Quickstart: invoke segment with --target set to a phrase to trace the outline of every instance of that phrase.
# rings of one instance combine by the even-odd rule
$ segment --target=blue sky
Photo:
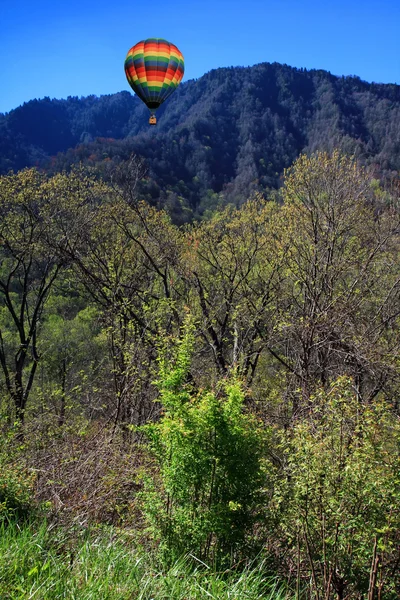
[[[202,0],[191,0],[170,2],[155,0],[107,0],[0,0],[0,112],[6,112],[33,98],[101,95],[130,89],[126,81],[123,66],[126,53],[137,41],[150,37],[164,37],[178,46],[185,57],[185,80],[197,78],[213,68],[224,66],[245,66],[267,61],[284,63],[297,67],[326,69],[337,75],[357,75],[368,81],[400,84],[400,0],[318,0]]]

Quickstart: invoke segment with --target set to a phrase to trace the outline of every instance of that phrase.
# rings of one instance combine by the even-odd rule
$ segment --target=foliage
[[[187,322],[172,365],[169,360],[162,359],[160,367],[159,387],[163,413],[159,422],[145,426],[158,467],[152,480],[146,477],[143,497],[145,514],[151,526],[151,533],[175,556],[187,551],[194,552],[199,558],[206,560],[211,557],[216,560],[230,554],[232,558],[240,556],[244,549],[246,536],[259,516],[257,512],[260,499],[261,473],[260,463],[266,434],[254,417],[245,411],[243,387],[233,376],[222,382],[216,390],[208,391],[203,389],[195,390],[188,381],[193,341],[193,325]]]
[[[366,170],[362,168],[356,159],[335,151],[330,154],[322,152],[310,156],[302,155],[285,174],[283,192],[284,204],[280,213],[282,227],[278,233],[280,245],[285,254],[282,263],[286,276],[282,291],[282,336],[279,346],[285,349],[285,362],[291,366],[296,389],[301,393],[302,401],[293,393],[293,407],[295,413],[317,387],[327,384],[338,376],[345,373],[354,378],[360,399],[370,402],[395,374],[399,348],[397,330],[399,277],[398,266],[398,210],[381,210],[376,188]]]
[[[0,178],[0,297],[2,301],[0,316],[0,363],[7,392],[13,403],[17,419],[23,424],[25,417],[26,405],[33,386],[40,358],[39,343],[41,324],[49,294],[69,262],[66,247],[72,248],[83,224],[74,219],[68,222],[65,218],[65,207],[73,208],[78,203],[84,202],[96,196],[101,186],[78,172],[48,178],[33,168]]]
[[[276,236],[280,226],[279,209],[276,203],[268,202],[258,193],[238,210],[231,206],[215,212],[210,219],[187,228],[185,239],[187,250],[183,257],[186,280],[190,290],[189,302],[202,337],[207,343],[204,350],[213,360],[217,374],[223,377],[233,368],[250,384],[255,373],[260,355],[268,346],[268,338],[282,279],[282,257],[276,247]]]
[[[143,161],[134,155],[125,166],[108,171],[108,184],[81,168],[49,176],[32,169],[0,178],[0,407],[5,444],[0,459],[3,513],[12,524],[14,516],[31,515],[37,499],[50,508],[49,518],[67,523],[133,526],[140,539],[158,544],[166,563],[188,552],[207,563],[225,566],[237,560],[244,574],[253,551],[263,546],[265,559],[306,597],[390,600],[399,595],[399,487],[400,243],[400,187],[395,179],[387,187],[355,159],[335,151],[303,155],[285,172],[283,187],[268,200],[258,192],[239,208],[225,201],[209,189],[206,193],[207,218],[179,227],[165,211],[146,202]],[[76,564],[76,596],[98,567],[91,561],[83,572]],[[223,579],[210,580],[209,594],[237,593]],[[208,179],[206,160],[200,162],[192,193]],[[254,187],[242,182],[228,191],[239,205],[239,187],[247,196]],[[253,178],[252,144],[239,152]],[[188,139],[195,140],[189,127],[176,142],[189,153]],[[100,597],[115,580],[92,580]],[[184,581],[173,593],[197,596]],[[177,191],[169,192],[170,207],[182,205]],[[195,128],[207,143],[207,121]],[[215,71],[206,84],[224,85]],[[170,598],[165,588],[149,588]],[[14,453],[6,443],[11,431]],[[253,135],[248,124],[242,134]],[[179,194],[186,193],[182,178]]]
[[[400,586],[398,560],[400,521],[400,423],[386,403],[378,400],[374,405],[361,405],[357,399],[352,381],[341,377],[326,391],[322,390],[310,399],[308,418],[296,423],[290,431],[282,434],[282,449],[285,459],[285,477],[278,476],[274,500],[280,513],[281,532],[292,551],[293,560],[298,561],[297,568],[298,576],[312,581],[313,594],[317,597],[322,593],[327,599],[334,590],[338,598],[377,593],[379,598],[398,598]]]
[[[0,526],[15,520],[21,521],[33,515],[36,511],[36,504],[34,498],[34,489],[36,478],[34,470],[27,468],[25,464],[20,460],[21,455],[21,451],[15,443],[15,434],[11,433],[7,434],[3,432],[3,436],[0,447]]]
[[[100,382],[107,376],[110,367],[107,349],[107,336],[101,322],[101,315],[96,307],[87,303],[86,299],[65,294],[58,294],[55,290],[49,297],[46,303],[46,310],[42,320],[40,338],[38,343],[40,358],[38,378],[40,379],[40,385],[35,386],[34,391],[37,399],[41,400],[42,410],[41,419],[44,423],[44,413],[48,412],[57,416],[58,426],[64,425],[69,419],[69,413],[80,414],[82,407],[82,395],[86,392],[85,412],[88,417],[94,411],[100,416],[104,407],[88,400],[95,395],[100,386]]]

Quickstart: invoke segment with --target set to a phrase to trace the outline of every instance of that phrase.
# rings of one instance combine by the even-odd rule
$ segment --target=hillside
[[[138,99],[126,91],[107,96],[52,100],[48,98],[31,101],[0,117],[0,173],[33,165],[44,167],[51,172],[67,168],[73,163],[82,161],[104,170],[135,152],[146,159],[151,177],[147,191],[149,198],[178,207],[184,205],[192,211],[200,213],[222,201],[239,203],[255,189],[278,187],[284,168],[288,167],[302,151],[329,150],[337,146],[347,153],[355,153],[367,164],[375,164],[381,172],[400,171],[400,86],[365,82],[356,77],[336,77],[325,71],[296,69],[285,65],[263,63],[247,68],[236,67],[213,70],[199,79],[183,83],[160,111],[157,129],[148,130],[147,110]]]
[[[0,599],[159,600],[245,599],[286,600],[398,600],[400,596],[400,188],[386,188],[353,158],[336,152],[302,154],[284,174],[278,203],[258,195],[237,208],[231,205],[182,227],[136,195],[128,180],[114,178],[111,184],[77,168],[51,177],[33,168],[0,177],[0,389]]]

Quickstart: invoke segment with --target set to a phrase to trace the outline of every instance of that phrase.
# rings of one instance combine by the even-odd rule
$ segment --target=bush
[[[281,471],[277,477],[274,500],[280,521],[281,545],[290,549],[292,565],[285,565],[298,573],[298,588],[301,578],[312,583],[312,596],[328,598],[335,592],[337,598],[384,598],[388,600],[398,598],[400,591],[400,575],[398,567],[400,538],[400,421],[387,404],[379,401],[372,405],[362,405],[354,392],[353,381],[341,377],[328,392],[322,390],[312,398],[307,419],[297,423],[292,430],[283,434],[282,445],[286,461],[286,478]]]
[[[35,474],[23,466],[13,462],[7,464],[9,457],[4,454],[0,454],[0,522],[6,520],[17,518],[19,519],[28,517],[35,510],[34,495],[34,490]]]
[[[196,390],[187,382],[190,365],[193,336],[192,327],[188,324],[172,365],[166,360],[161,363],[159,385],[163,414],[159,423],[144,426],[157,464],[152,476],[144,475],[144,513],[154,538],[158,539],[172,557],[185,552],[193,552],[201,559],[219,560],[227,557],[236,558],[245,550],[245,541],[259,515],[258,511],[261,483],[261,464],[265,435],[257,420],[244,410],[244,394],[241,384],[233,377],[222,382],[215,391]]]

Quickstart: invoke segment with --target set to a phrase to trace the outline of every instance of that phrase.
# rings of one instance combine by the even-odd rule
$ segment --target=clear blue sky
[[[224,66],[252,65],[263,61],[284,63],[297,67],[326,69],[337,75],[357,75],[368,81],[400,84],[400,0],[240,0],[176,0],[172,2],[156,0],[0,0],[0,112],[6,112],[33,98],[101,95],[130,89],[125,78],[123,63],[128,49],[138,41],[147,37],[164,37],[178,46],[185,57],[185,80],[197,78],[213,68]]]

